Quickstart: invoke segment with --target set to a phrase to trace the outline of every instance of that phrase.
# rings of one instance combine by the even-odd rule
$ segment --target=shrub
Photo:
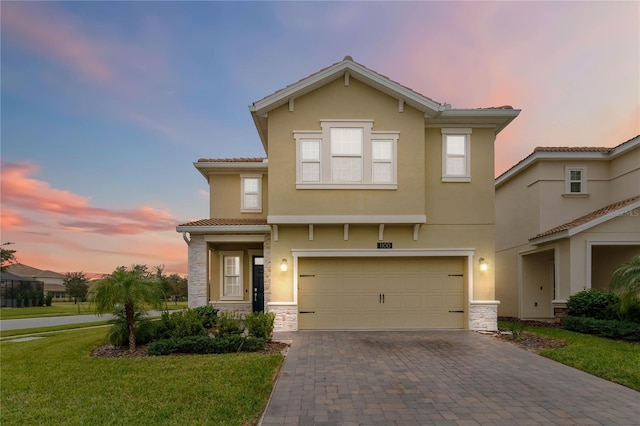
[[[115,318],[109,321],[112,325],[107,334],[107,341],[114,346],[127,346],[129,343],[128,339],[129,335],[128,324],[126,320],[125,312],[123,306],[118,306],[114,312]],[[155,338],[157,326],[154,321],[142,317],[142,313],[135,313],[135,331],[136,343],[145,344],[149,342]]]
[[[209,354],[218,353],[227,353],[243,351],[255,351],[263,349],[265,345],[264,339],[260,339],[253,337],[246,337],[241,334],[229,334],[225,336],[212,338],[208,336],[192,336],[177,338],[162,339],[155,342],[150,345],[147,351],[149,355],[166,355],[174,353]]]
[[[517,341],[520,341],[522,332],[523,332],[525,328],[525,324],[519,319],[516,319],[511,325],[510,329],[512,333],[512,338]]]
[[[218,310],[213,308],[212,306],[200,306],[202,307],[197,307],[192,310],[202,319],[203,326],[206,328],[211,328],[216,325],[217,319]]]
[[[241,317],[239,313],[233,312],[221,312],[217,319],[217,336],[222,337],[231,334],[241,334],[243,330],[241,326]]]
[[[167,312],[163,312],[161,316],[161,323],[158,329],[158,337],[163,338],[169,338],[173,337],[178,338],[190,336],[207,336],[207,331],[204,325],[205,320],[201,316],[198,311],[191,309],[186,309],[186,310],[174,312],[170,314]]]
[[[51,292],[47,292],[45,296],[44,302],[45,306],[51,306],[52,304],[53,297],[53,293]]]
[[[617,319],[617,316],[615,307],[619,301],[619,297],[613,293],[606,293],[602,291],[594,289],[590,289],[579,292],[571,296],[567,300],[567,315],[575,317],[587,317],[605,320]]]
[[[267,342],[272,340],[275,316],[275,313],[253,312],[245,316],[245,324],[247,329],[248,335],[263,339]]]
[[[628,321],[604,320],[586,317],[581,317],[567,316],[564,320],[563,325],[565,329],[586,334],[592,334],[597,336],[615,339],[621,339],[633,341],[640,341],[640,324]]]

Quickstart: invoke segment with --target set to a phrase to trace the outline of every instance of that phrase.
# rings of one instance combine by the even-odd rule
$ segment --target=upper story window
[[[578,194],[587,194],[586,166],[565,166],[565,195]]]
[[[399,132],[385,132],[373,131],[373,120],[354,121],[321,120],[321,131],[293,131],[296,142],[297,170],[296,185],[297,189],[325,189],[329,188],[352,189],[397,189],[397,142],[399,138]]]
[[[258,213],[262,212],[262,175],[241,175],[241,192],[242,196],[241,203],[241,212]]]
[[[470,138],[472,131],[470,128],[442,128],[442,182],[471,182],[470,163]]]

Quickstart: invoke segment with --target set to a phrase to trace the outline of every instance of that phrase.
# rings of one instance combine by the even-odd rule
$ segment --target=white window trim
[[[262,213],[262,182],[263,174],[240,174],[240,180],[241,208],[241,212],[246,213]],[[247,208],[245,205],[245,188],[244,183],[246,178],[254,179],[258,179],[258,190],[257,194],[258,198],[258,208]]]
[[[397,146],[399,138],[399,131],[373,131],[373,120],[323,120],[321,122],[321,131],[293,131],[296,144],[296,189],[364,189],[397,190]],[[330,138],[331,129],[336,127],[351,128],[363,128],[362,167],[362,182],[354,182],[335,183],[331,181],[332,175],[331,165],[332,161]],[[392,140],[392,181],[388,183],[373,183],[373,174],[372,140]],[[302,175],[301,142],[310,139],[320,140],[320,182],[303,182]]]
[[[567,197],[576,196],[584,196],[588,195],[587,184],[587,169],[586,165],[565,165],[565,190],[563,196]],[[571,192],[571,171],[581,171],[581,192]]]
[[[472,132],[472,128],[441,128],[442,138],[442,182],[471,182],[471,162],[470,141]],[[466,171],[465,175],[448,175],[446,166],[448,157],[447,152],[447,136],[465,136]]]
[[[224,251],[219,253],[220,259],[220,300],[227,300],[242,301],[244,298],[244,279],[243,275],[244,271],[244,253],[241,251]],[[240,294],[236,296],[225,296],[224,287],[225,270],[224,259],[229,256],[234,257],[239,257],[239,262],[240,266],[239,277]]]

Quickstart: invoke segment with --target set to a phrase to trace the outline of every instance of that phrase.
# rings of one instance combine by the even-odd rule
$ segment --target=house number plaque
[[[392,249],[392,242],[378,242],[377,244],[377,248],[380,249]]]

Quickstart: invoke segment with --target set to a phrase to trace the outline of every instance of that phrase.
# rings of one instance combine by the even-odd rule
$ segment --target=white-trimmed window
[[[399,132],[389,132],[373,131],[373,120],[321,120],[321,131],[293,131],[296,142],[296,155],[297,161],[296,188],[301,189],[397,189],[397,147]]]
[[[565,166],[565,194],[586,194],[587,190],[586,167],[584,166]]]
[[[241,192],[242,196],[241,203],[241,212],[250,212],[257,213],[262,212],[262,175],[241,175]]]
[[[470,143],[470,138],[472,131],[470,128],[442,128],[442,182],[468,182],[471,180]]]
[[[242,272],[243,266],[243,252],[222,252],[221,255],[221,299],[232,300],[242,300],[243,296],[243,276]]]

